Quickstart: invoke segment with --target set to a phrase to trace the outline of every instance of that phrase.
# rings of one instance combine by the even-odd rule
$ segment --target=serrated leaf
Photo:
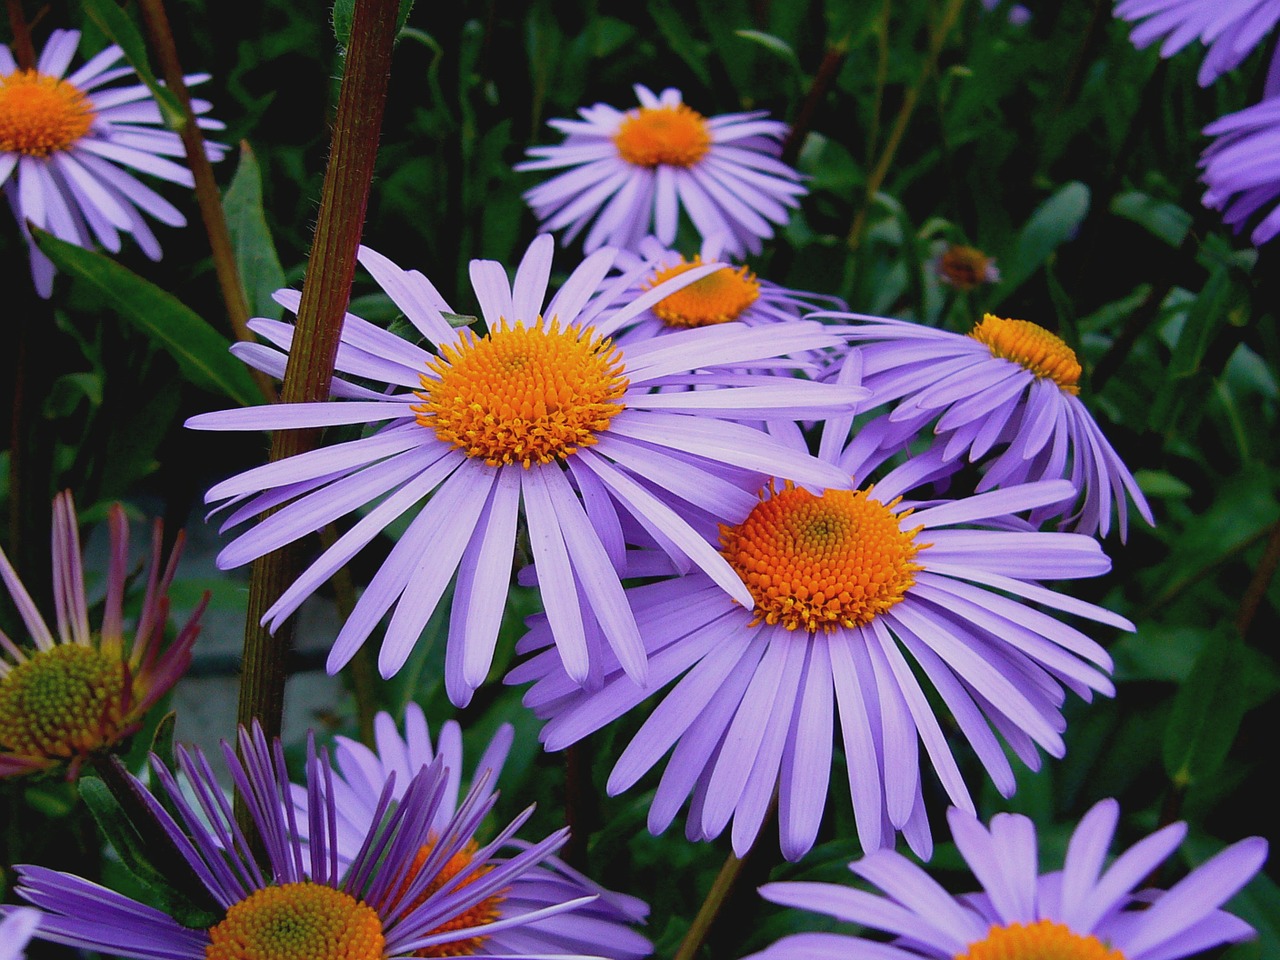
[[[156,100],[167,127],[178,132],[186,125],[185,113],[176,96],[159,82],[151,70],[144,41],[130,17],[112,0],[83,0],[84,10],[106,37],[121,48],[127,61]]]
[[[247,142],[242,140],[239,165],[222,201],[241,281],[252,315],[280,320],[282,309],[271,297],[275,292],[287,284],[265,217],[262,199],[261,172],[253,151]]]
[[[253,405],[261,399],[246,369],[229,351],[230,342],[198,315],[170,294],[105,256],[60,240],[34,227],[31,232],[39,248],[59,269],[93,286],[109,307],[123,319],[138,328],[176,361],[184,377],[194,385],[225,396],[242,405]]]
[[[1247,701],[1241,694],[1245,662],[1241,643],[1228,628],[1208,638],[1187,679],[1181,686],[1175,699],[1164,739],[1163,760],[1168,777],[1177,786],[1184,787],[1213,776],[1225,759],[1247,708]]]
[[[1002,280],[993,295],[993,303],[997,304],[1012,294],[1039,269],[1060,246],[1072,237],[1088,212],[1090,203],[1090,189],[1078,180],[1065,185],[1037,208],[1019,233],[1012,250],[1000,259]]]

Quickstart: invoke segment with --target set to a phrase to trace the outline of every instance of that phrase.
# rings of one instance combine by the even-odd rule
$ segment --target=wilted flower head
[[[33,69],[20,70],[9,47],[0,44],[0,181],[25,236],[27,220],[65,241],[87,248],[95,241],[111,253],[121,250],[120,234],[131,234],[148,257],[159,260],[161,249],[143,214],[172,226],[184,226],[186,217],[173,205],[135,177],[130,170],[189,187],[195,182],[189,168],[168,158],[185,156],[179,134],[164,128],[160,108],[131,68],[113,66],[125,55],[118,46],[108,46],[73,73],[66,75],[80,41],[79,30],[54,30]],[[29,244],[34,283],[41,296],[50,296],[54,266],[33,244]],[[208,144],[209,159],[221,159],[226,149],[221,144]],[[197,121],[202,129],[222,129],[222,123],[204,117]],[[211,109],[209,102],[195,99],[191,108],[199,115]],[[188,83],[202,82],[204,75],[186,77]],[[132,83],[110,85],[126,77]]]
[[[128,571],[128,528],[123,509],[116,503],[109,513],[110,553],[103,618],[99,631],[90,630],[77,521],[71,495],[63,492],[54,499],[52,561],[57,636],[52,633],[2,550],[0,554],[0,574],[26,628],[33,649],[0,634],[0,777],[38,772],[66,764],[71,778],[88,757],[112,748],[138,729],[147,711],[158,702],[188,668],[206,596],[166,650],[161,651],[169,607],[167,594],[181,550],[181,538],[162,568],[161,525],[155,525],[146,591],[136,625],[129,631],[124,624],[122,608]]]
[[[725,238],[725,251],[734,257],[761,251],[761,239],[773,236],[773,225],[784,225],[806,190],[796,172],[778,159],[787,125],[759,111],[705,117],[682,102],[681,92],[670,87],[658,95],[639,83],[634,88],[641,106],[625,112],[603,103],[580,109],[581,120],[556,119],[549,124],[567,135],[562,145],[530,148],[531,159],[516,165],[517,171],[568,169],[524,194],[545,230],[566,230],[563,242],[568,245],[594,219],[583,246],[588,253],[606,244],[632,250],[650,233],[667,246],[674,242],[681,209],[704,239],[720,233]]]
[[[985,284],[997,283],[1001,278],[994,259],[975,247],[957,244],[948,244],[937,257],[934,263],[935,270],[941,282],[963,291],[973,290]]]
[[[748,960],[811,960],[815,958],[862,957],[895,960],[1175,960],[1254,936],[1251,926],[1219,908],[1258,872],[1266,856],[1267,843],[1258,836],[1238,842],[1207,861],[1166,891],[1139,886],[1178,847],[1187,830],[1184,823],[1171,824],[1135,844],[1103,869],[1120,813],[1116,801],[1108,799],[1091,808],[1072,834],[1062,871],[1039,872],[1035,823],[1023,815],[997,814],[986,828],[973,814],[952,808],[948,815],[955,842],[982,889],[954,897],[911,860],[888,849],[849,864],[851,872],[884,892],[876,894],[834,883],[786,882],[765,884],[759,892],[771,902],[820,913],[863,928],[872,936],[807,932],[785,937]],[[894,938],[885,943],[880,932]]]

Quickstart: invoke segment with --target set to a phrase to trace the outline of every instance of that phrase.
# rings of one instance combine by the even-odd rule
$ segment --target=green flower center
[[[124,729],[126,680],[124,664],[95,647],[74,644],[62,644],[32,654],[0,680],[0,749],[21,756],[63,759],[89,754],[117,740]]]

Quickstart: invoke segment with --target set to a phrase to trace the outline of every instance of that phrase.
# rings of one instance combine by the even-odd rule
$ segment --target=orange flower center
[[[711,134],[705,117],[684,104],[654,108],[644,107],[628,112],[614,137],[614,142],[622,159],[634,165],[652,168],[663,164],[690,168],[710,150]]]
[[[531,328],[518,321],[512,328],[504,320],[498,330],[481,337],[466,329],[459,345],[444,345],[441,356],[427,364],[439,379],[422,375],[423,392],[417,394],[425,403],[412,406],[419,424],[432,428],[438,437],[492,466],[519,463],[524,467],[566,458],[582,447],[596,443],[596,434],[607,429],[612,418],[625,408],[621,400],[628,386],[621,351],[589,328],[566,327],[562,330],[555,319],[547,327],[541,317]]]
[[[210,941],[205,950],[205,960],[382,960],[385,952],[385,940],[380,919],[376,911],[343,891],[311,882],[300,882],[260,889],[229,908],[224,919],[208,930]]]
[[[9,669],[0,680],[0,749],[20,756],[44,758],[53,761],[88,755],[117,741],[124,734],[130,719],[125,665],[118,655],[113,657],[93,645],[59,644],[49,649],[28,653],[28,658]]]
[[[725,267],[698,280],[661,300],[652,308],[654,313],[669,326],[681,328],[709,326],[735,320],[759,298],[761,284],[745,266],[737,268]],[[678,264],[659,270],[643,287],[649,289],[703,264],[699,255],[692,261],[686,261],[682,258]]]
[[[1001,318],[991,314],[986,314],[968,335],[988,346],[993,356],[1016,362],[1033,373],[1038,378],[1048,378],[1057,383],[1063,391],[1073,394],[1079,393],[1078,383],[1082,368],[1075,353],[1061,338],[1040,326],[1025,320]]]
[[[747,518],[739,526],[720,526],[722,554],[742,578],[756,602],[753,623],[783,624],[788,630],[827,631],[866,624],[901,601],[914,582],[914,572],[924,568],[912,560],[925,545],[914,542],[919,529],[904,532],[898,528],[903,514],[895,516],[887,506],[869,498],[870,489],[855,491],[830,489],[817,496],[788,482],[780,492],[771,484]]]
[[[955,960],[1126,960],[1119,950],[1109,948],[1094,936],[1074,933],[1065,925],[1048,920],[1040,920],[1026,925],[1015,923],[1002,927],[993,925],[985,939],[969,945],[965,952],[957,955]]]
[[[944,279],[959,290],[972,290],[989,281],[988,271],[992,260],[980,250],[971,246],[959,245],[951,245],[946,248],[939,260],[939,271]]]
[[[16,152],[27,156],[46,157],[53,152],[67,149],[87,134],[96,116],[85,95],[73,85],[33,70],[20,70],[0,78],[0,152]]]
[[[449,859],[413,902],[411,909],[418,907],[460,873],[464,877],[453,890],[458,891],[489,873],[492,867],[487,865],[471,866],[477,847],[474,839]],[[501,917],[499,908],[504,899],[503,891],[490,896],[429,931],[430,935],[465,929],[495,922]],[[413,955],[421,957],[469,956],[475,954],[487,939],[483,934],[419,949]],[[408,878],[400,888],[402,893],[412,878],[422,869],[435,846],[430,843],[420,849],[408,872]]]

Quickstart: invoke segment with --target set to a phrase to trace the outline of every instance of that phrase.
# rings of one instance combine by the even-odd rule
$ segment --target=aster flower
[[[374,817],[349,864],[337,858],[337,806],[332,768],[310,743],[307,760],[307,843],[302,841],[289,792],[288,776],[279,740],[268,743],[257,726],[252,735],[240,730],[240,759],[228,743],[222,744],[226,766],[252,817],[256,841],[266,853],[261,868],[204,755],[179,749],[176,755],[187,789],[153,756],[160,796],[154,796],[133,779],[134,791],[200,883],[219,919],[207,927],[186,927],[167,914],[79,877],[37,866],[19,864],[17,893],[44,911],[37,937],[132,960],[383,960],[395,957],[457,957],[488,950],[492,956],[507,956],[500,944],[520,941],[520,929],[588,905],[590,895],[498,914],[514,885],[563,844],[568,834],[564,829],[507,857],[498,853],[533,810],[527,810],[486,845],[478,845],[473,835],[493,806],[493,795],[474,788],[449,817],[438,823],[435,810],[457,791],[440,761],[414,773],[396,803],[391,782],[381,792]]]
[[[25,948],[38,924],[39,912],[30,908],[14,908],[0,923],[0,960],[23,960]]]
[[[628,925],[644,921],[649,907],[636,898],[605,890],[554,857],[549,857],[512,880],[500,898],[494,898],[490,919],[500,921],[584,897],[598,898],[569,913],[500,932],[476,946],[475,954],[521,955],[588,954],[619,960],[637,960],[652,953],[652,944]],[[345,737],[337,737],[332,785],[337,813],[334,849],[340,866],[354,861],[369,830],[379,816],[384,791],[400,803],[413,776],[439,759],[446,771],[446,783],[431,821],[431,831],[441,835],[457,813],[464,770],[461,729],[455,721],[444,723],[434,750],[422,709],[411,702],[406,711],[405,734],[401,736],[389,714],[381,712],[375,717],[376,751]],[[491,803],[514,730],[504,723],[485,748],[472,779],[471,803]],[[441,881],[465,870],[476,845],[474,841],[447,863],[441,873]],[[292,787],[300,828],[307,834],[309,796],[305,787]],[[526,850],[530,844],[513,837],[508,844],[508,850]]]
[[[138,729],[144,716],[187,670],[207,595],[167,649],[161,651],[169,607],[167,594],[181,550],[181,536],[162,568],[162,530],[158,520],[154,529],[150,570],[139,618],[128,640],[122,611],[128,568],[128,526],[122,507],[116,503],[109,512],[109,562],[102,624],[97,632],[90,630],[76,515],[70,492],[63,492],[53,502],[52,564],[57,636],[48,627],[4,552],[0,549],[0,574],[35,648],[20,646],[0,631],[0,776],[23,775],[68,764],[68,777],[74,777],[83,762],[98,752],[110,750]]]
[[[1239,65],[1280,20],[1280,3],[1275,0],[1223,0],[1213,3],[1202,0],[1120,0],[1115,9],[1116,17],[1137,23],[1131,34],[1132,41],[1139,50],[1162,38],[1161,57],[1171,57],[1196,39],[1206,45],[1208,50],[1198,74],[1199,85],[1207,86],[1223,73]]]
[[[933,422],[936,448],[941,451],[941,468],[934,476],[959,468],[962,456],[975,463],[1002,445],[1004,449],[990,461],[977,488],[978,492],[1043,479],[1069,478],[1073,490],[1060,502],[1046,505],[1030,515],[1034,525],[1061,515],[1061,524],[1081,533],[1108,535],[1114,511],[1122,541],[1128,530],[1127,496],[1147,524],[1154,523],[1149,507],[1133,477],[1077,395],[1082,367],[1072,349],[1053,333],[1031,322],[986,315],[967,336],[907,322],[857,314],[816,314],[854,322],[845,332],[862,352],[863,384],[873,392],[873,404],[896,404],[890,413],[864,428],[855,444],[880,443],[880,455],[866,462],[868,470],[898,450]]]
[[[1238,231],[1260,210],[1265,213],[1249,235],[1253,244],[1259,246],[1273,239],[1280,231],[1280,172],[1275,160],[1280,153],[1280,71],[1274,81],[1268,84],[1266,100],[1217,120],[1204,128],[1204,134],[1217,138],[1204,152],[1199,164],[1203,170],[1201,179],[1208,185],[1202,201],[1206,207],[1223,211],[1225,221]]]
[[[533,558],[542,570],[541,593],[569,674],[584,680],[596,641],[613,649],[638,683],[646,676],[644,649],[618,579],[624,545],[619,515],[628,515],[660,541],[682,569],[696,565],[731,595],[750,599],[738,576],[671,506],[669,500],[724,511],[725,470],[745,468],[827,485],[840,482],[839,471],[733,420],[813,418],[852,408],[865,390],[736,372],[736,367],[767,369],[780,355],[838,345],[839,337],[815,322],[798,322],[782,332],[732,325],[683,332],[620,349],[593,327],[597,315],[636,280],[633,272],[606,282],[616,251],[600,251],[582,263],[543,309],[554,244],[545,234],[531,245],[516,274],[514,289],[496,261],[473,261],[470,272],[488,333],[452,329],[440,313],[450,309],[422,273],[404,271],[366,247],[360,261],[437,350],[436,355],[348,314],[337,358],[336,402],[273,405],[196,416],[187,425],[198,429],[249,430],[389,423],[369,436],[255,468],[214,486],[205,499],[238,501],[228,526],[284,503],[282,508],[226,546],[217,561],[223,568],[241,565],[384,496],[278,598],[263,620],[274,629],[313,591],[390,523],[430,495],[371,582],[338,635],[328,661],[331,672],[345,664],[393,606],[379,661],[384,677],[402,666],[457,569],[446,661],[446,685],[454,704],[463,705],[488,675],[511,574],[519,506],[523,505]],[[707,264],[659,285],[611,316],[616,328],[671,293],[718,268]],[[286,357],[265,346],[239,345],[238,354],[268,372],[282,374]],[[265,339],[287,351],[293,332],[289,324],[258,320],[249,325]],[[389,394],[343,379],[344,374],[387,385]],[[276,299],[295,311],[300,297],[287,291]],[[696,386],[708,389],[654,392],[657,386]],[[587,629],[583,622],[600,625],[603,641]]]
[[[934,269],[940,281],[961,291],[970,291],[983,285],[997,283],[1000,279],[1000,274],[994,259],[975,247],[957,244],[947,244],[934,261]]]
[[[681,209],[703,238],[724,233],[726,250],[732,257],[761,251],[761,240],[773,236],[773,224],[784,225],[806,190],[796,172],[778,159],[787,125],[760,111],[705,117],[683,103],[680,91],[668,87],[659,96],[639,83],[633,87],[641,106],[625,112],[602,103],[579,110],[581,120],[555,119],[549,124],[567,136],[563,144],[529,149],[530,159],[516,165],[518,171],[564,170],[550,180],[526,192],[525,197],[546,230],[567,229],[562,241],[567,245],[594,220],[583,245],[588,253],[607,244],[632,250],[649,233],[668,246],[674,241]]]
[[[865,489],[830,488],[816,491],[773,482],[720,528],[720,551],[751,589],[752,603],[742,606],[697,572],[628,590],[651,664],[648,685],[638,685],[609,661],[596,688],[579,689],[545,649],[511,671],[507,683],[534,682],[523,702],[547,721],[540,735],[548,751],[562,749],[630,711],[673,682],[623,751],[607,780],[611,796],[627,789],[672,750],[649,811],[648,828],[662,833],[690,795],[686,834],[692,840],[715,838],[733,819],[731,838],[738,856],[751,849],[776,789],[782,854],[800,859],[813,845],[826,802],[835,729],[842,735],[858,833],[865,851],[892,844],[898,830],[923,857],[932,846],[921,790],[920,743],[953,803],[972,811],[969,793],[921,679],[927,681],[1004,796],[1017,786],[1000,737],[1025,764],[1038,770],[1040,749],[1061,757],[1065,687],[1088,700],[1094,690],[1111,696],[1110,658],[1095,641],[1030,604],[1034,603],[1128,630],[1129,622],[1099,607],[1055,593],[1035,582],[1099,575],[1110,567],[1095,540],[1077,534],[1033,532],[1009,515],[1059,500],[1068,486],[1064,481],[1035,483],[915,508],[900,496],[917,483],[918,461],[911,461]],[[851,461],[837,446],[849,423],[827,422],[822,455],[844,467]],[[535,618],[517,652],[541,651],[551,642],[545,623]],[[632,574],[662,575],[665,565],[637,552]]]
[[[159,107],[130,66],[114,66],[125,54],[113,44],[67,75],[80,40],[79,30],[54,30],[33,69],[20,71],[8,46],[0,45],[0,181],[25,236],[27,220],[67,242],[88,248],[96,242],[111,253],[121,250],[121,233],[132,235],[148,258],[159,260],[161,249],[143,214],[171,226],[184,226],[185,218],[177,208],[135,177],[131,170],[191,188],[194,179],[186,166],[167,158],[185,156],[179,134],[165,129]],[[49,260],[29,242],[32,272],[37,289],[42,297],[50,296],[54,269]],[[218,144],[207,145],[210,160],[220,160],[227,148]],[[202,129],[222,129],[222,123],[204,117],[197,121]],[[209,111],[210,103],[193,99],[192,108],[198,115]],[[204,74],[185,78],[189,84],[208,79]],[[131,83],[113,84],[128,77]]]
[[[1102,870],[1117,824],[1119,807],[1111,798],[1092,807],[1074,830],[1061,871],[1039,873],[1035,825],[1027,816],[998,813],[986,828],[972,814],[952,808],[947,815],[956,843],[982,890],[958,897],[947,892],[921,868],[899,853],[883,849],[849,865],[851,871],[883,892],[876,894],[830,882],[780,882],[763,885],[759,892],[770,902],[816,912],[893,936],[892,942],[838,933],[802,933],[783,938],[749,960],[823,960],[856,956],[889,960],[987,960],[1016,957],[1052,957],[1056,960],[1179,960],[1219,945],[1250,939],[1255,933],[1248,924],[1219,908],[1258,872],[1266,855],[1267,842],[1255,836],[1228,847],[1166,891],[1136,888],[1179,846],[1187,830],[1182,822],[1167,826],[1131,847]]]
[[[635,254],[622,253],[619,258],[628,268],[643,263],[641,278],[618,301],[619,308],[658,284],[705,264],[722,263],[718,269],[634,315],[619,329],[610,316],[617,309],[604,311],[595,325],[600,332],[610,334],[621,346],[680,330],[710,326],[736,321],[752,326],[794,322],[821,306],[843,310],[844,304],[839,298],[793,290],[760,278],[746,266],[724,263],[724,237],[715,236],[703,241],[700,251],[690,260],[651,237],[642,240]]]

